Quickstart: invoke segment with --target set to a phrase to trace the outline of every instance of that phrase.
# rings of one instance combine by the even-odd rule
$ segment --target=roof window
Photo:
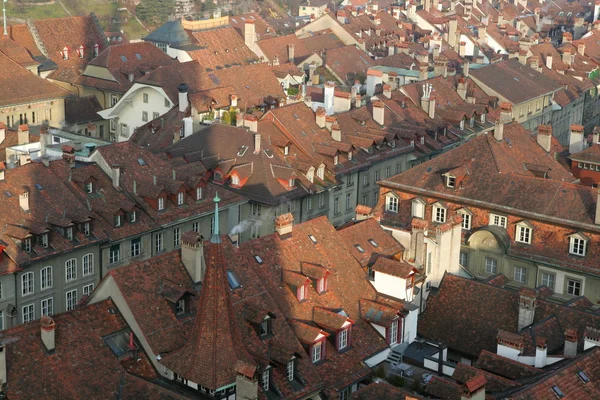
[[[133,333],[127,330],[122,330],[124,331],[117,332],[103,338],[105,342],[116,356],[119,357],[125,354],[130,351],[137,349],[137,347],[134,341]]]
[[[379,245],[372,239],[368,239],[368,242],[374,247],[378,247]]]
[[[551,388],[554,393],[558,398],[562,398],[566,396],[565,395],[558,387],[559,386],[554,386]]]
[[[309,239],[315,244],[317,244],[317,239],[312,235],[308,235]]]
[[[227,277],[229,285],[231,289],[236,289],[240,287],[241,287],[241,285],[238,280],[233,271],[229,270],[227,272]]]
[[[261,257],[257,255],[254,256],[254,257],[256,261],[260,264],[263,264],[263,261]]]
[[[588,383],[590,380],[588,376],[582,371],[578,371],[577,373],[578,377],[582,380],[583,383]]]
[[[355,247],[360,253],[364,253],[366,251],[358,244],[356,244]]]

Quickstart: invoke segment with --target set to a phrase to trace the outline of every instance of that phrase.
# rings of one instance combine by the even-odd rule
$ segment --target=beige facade
[[[65,111],[64,98],[56,98],[46,100],[0,107],[0,121],[10,127],[16,127],[21,124],[27,124],[30,126],[38,126],[43,124],[47,124],[51,126],[60,127],[64,123],[65,117]]]

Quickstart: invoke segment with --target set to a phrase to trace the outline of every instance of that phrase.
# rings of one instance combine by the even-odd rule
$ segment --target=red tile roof
[[[380,382],[377,382],[364,386],[353,393],[350,398],[353,400],[375,400],[373,399],[382,400],[420,400],[425,398],[413,393],[405,389],[394,386],[384,381]]]
[[[345,243],[356,260],[364,267],[372,264],[381,256],[391,257],[403,252],[405,248],[390,235],[385,232],[374,217],[368,219],[344,228],[339,231],[340,236]],[[360,245],[364,252],[359,251],[356,245]],[[369,232],[368,238],[365,234],[365,232]],[[371,242],[372,240],[377,246],[377,247]]]
[[[326,51],[325,66],[332,71],[344,83],[353,84],[355,79],[356,79],[361,75],[365,76],[367,70],[375,64],[366,53],[355,46],[347,46],[339,48],[331,49]]]
[[[191,33],[202,48],[188,51],[191,58],[199,61],[203,69],[208,70],[227,68],[236,65],[243,65],[254,62],[259,58],[245,45],[244,38],[232,27],[224,27]]]

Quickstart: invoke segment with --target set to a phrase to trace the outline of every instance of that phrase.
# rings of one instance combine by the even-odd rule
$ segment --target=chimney
[[[231,107],[232,107],[236,108],[238,105],[238,99],[237,95],[233,94],[231,95],[230,96],[230,101]]]
[[[255,21],[251,19],[247,19],[245,22],[244,31],[245,40],[245,44],[253,53],[254,51],[254,45],[256,41],[255,25]]]
[[[507,123],[512,121],[512,104],[507,102],[501,102],[499,105],[501,110],[500,114],[500,118],[503,122]]]
[[[293,217],[292,213],[286,213],[279,216],[275,218],[275,229],[277,233],[281,236],[292,233],[294,217]]]
[[[331,136],[333,140],[340,142],[341,140],[341,130],[340,126],[337,122],[333,124],[331,128]]]
[[[235,397],[241,400],[252,400],[258,398],[258,382],[256,370],[256,367],[248,364],[242,361],[237,361],[235,366],[236,374],[236,381],[235,383],[236,393]]]
[[[203,237],[198,233],[193,231],[189,231],[182,235],[181,243],[181,260],[193,281],[196,283],[202,282],[205,274],[206,265],[204,257],[204,250]]]
[[[595,126],[592,133],[592,145],[600,143],[600,126]]]
[[[374,121],[380,125],[384,125],[385,106],[383,102],[379,101],[375,101],[372,105],[373,109],[373,117]]]
[[[19,201],[21,209],[26,212],[30,211],[29,194],[30,193],[26,190],[21,194],[19,196]]]
[[[5,139],[6,135],[6,131],[7,127],[5,124],[1,123],[0,124],[0,143],[2,143]]]
[[[542,337],[536,337],[536,341],[535,364],[535,368],[544,368],[547,364],[547,340]]]
[[[454,49],[457,45],[457,22],[456,18],[454,18],[448,21],[448,44]],[[455,4],[451,1],[451,5]]]
[[[585,328],[584,335],[584,351],[586,351],[591,348],[596,347],[600,345],[600,329],[597,329],[589,326]]]
[[[436,100],[434,96],[430,96],[429,103],[428,111],[428,115],[430,119],[434,119],[435,117],[435,112]]]
[[[570,66],[572,62],[571,52],[570,49],[564,49],[562,56],[562,61],[566,64]]]
[[[494,138],[498,141],[502,141],[503,139],[503,135],[504,123],[501,118],[497,119],[496,119],[495,123],[494,134]]]
[[[383,94],[386,98],[390,99],[391,97],[391,86],[388,84],[384,84],[383,87]]]
[[[464,58],[466,55],[466,42],[462,41],[459,45],[459,56]]]
[[[295,45],[293,44],[289,44],[288,47],[288,59],[290,63],[294,63],[295,49]]]
[[[476,375],[467,381],[462,387],[461,400],[485,400],[486,397],[485,392],[485,385],[487,382],[486,378],[482,375]]]
[[[564,32],[562,38],[562,43],[571,43],[572,41],[572,34],[569,32]]]
[[[537,142],[544,150],[547,153],[549,153],[551,149],[552,133],[552,125],[539,125],[538,127]]]
[[[185,83],[181,83],[178,87],[179,107],[179,112],[185,112],[187,109],[189,104],[188,99],[188,92],[189,88],[188,87]]]
[[[0,161],[0,181],[4,181],[5,179],[5,172],[6,168],[5,163]],[[1,255],[1,251],[0,253]]]
[[[360,94],[357,94],[355,100],[355,108],[360,108],[362,105],[362,98]]]
[[[519,332],[524,328],[532,324],[535,316],[536,300],[537,295],[534,289],[528,288],[522,288],[519,293],[519,305],[518,328]]]
[[[469,78],[470,66],[468,61],[467,61],[463,63],[463,75],[465,78]]]
[[[372,208],[369,207],[364,205],[357,205],[355,211],[355,219],[356,221],[360,221],[368,219],[372,217],[373,217],[373,212]]]
[[[576,329],[570,328],[565,330],[564,337],[565,337],[565,341],[563,355],[569,357],[574,357],[577,355],[578,339],[578,333]]]
[[[457,86],[457,94],[462,98],[460,99],[466,100],[467,94],[467,84],[464,78],[460,77],[462,78],[459,78]]]
[[[487,32],[487,28],[486,25],[482,24],[478,27],[478,36],[479,40],[485,41]]]
[[[319,128],[323,128],[325,127],[326,119],[326,110],[322,107],[318,107],[315,113],[315,117],[317,126],[319,126]]]
[[[584,127],[573,123],[570,127],[569,148],[569,154],[573,154],[581,152],[583,149]]]
[[[419,67],[419,81],[423,81],[428,79],[428,65],[424,63],[421,63]]]
[[[43,315],[40,320],[41,340],[46,349],[47,353],[54,353],[55,349],[55,323],[53,319],[48,316]]]
[[[423,92],[421,98],[421,107],[424,111],[428,113],[429,111],[429,102],[430,96],[432,89],[432,85],[427,83],[426,83],[422,85],[422,90]]]
[[[18,126],[18,144],[20,145],[29,143],[29,131],[28,126],[27,124],[23,124]]]
[[[255,133],[254,136],[254,154],[258,154],[260,152],[261,148],[261,136],[259,133]]]
[[[257,132],[258,124],[258,118],[255,116],[251,114],[245,114],[244,117],[244,126],[248,128],[252,132]]]
[[[116,164],[115,164],[111,166],[112,174],[112,182],[114,187],[118,189],[119,187],[120,189],[120,166]]]
[[[585,43],[579,43],[577,46],[578,53],[582,56],[586,55],[585,54]]]
[[[553,57],[552,55],[547,55],[546,58],[546,67],[551,70],[552,69]]]
[[[334,101],[335,87],[335,83],[333,82],[326,82],[324,85],[324,106],[326,110],[329,114],[333,114],[334,110]]]

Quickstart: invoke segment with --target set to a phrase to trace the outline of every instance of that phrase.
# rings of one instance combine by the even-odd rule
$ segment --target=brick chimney
[[[292,233],[294,217],[291,213],[286,213],[279,216],[275,218],[275,230],[280,236]]]
[[[485,392],[485,386],[487,382],[486,378],[482,375],[476,375],[467,381],[462,387],[461,400],[485,400],[486,397]]]
[[[193,231],[189,231],[182,235],[181,243],[181,260],[195,284],[203,281],[206,267],[204,256],[204,250],[203,237],[198,233]]]
[[[544,368],[547,364],[547,342],[546,338],[540,337],[536,337],[535,365],[536,368]]]
[[[30,210],[29,193],[30,192],[26,190],[21,194],[19,196],[19,203],[22,210],[22,211],[29,212]]]
[[[245,114],[244,119],[244,126],[248,128],[252,132],[257,132],[258,122],[258,118],[255,116],[251,114]]]
[[[46,349],[47,353],[53,353],[55,350],[55,323],[53,319],[45,315],[41,317],[40,322],[41,338],[42,342]]]
[[[565,330],[564,334],[565,340],[563,353],[565,356],[574,357],[577,355],[578,337],[578,333],[576,329],[570,328]]]
[[[519,308],[518,325],[518,329],[520,332],[523,328],[532,324],[535,316],[536,300],[537,295],[534,289],[528,288],[522,288],[519,293]]]
[[[120,188],[120,167],[118,164],[114,164],[111,166],[112,176],[112,182],[114,187],[118,189]]]
[[[537,142],[544,150],[547,153],[549,153],[551,149],[552,135],[552,125],[539,125],[538,127]]]
[[[29,131],[28,126],[27,124],[23,124],[18,126],[18,144],[20,145],[29,143]]]
[[[385,106],[383,102],[379,101],[375,101],[372,105],[373,109],[372,114],[373,112],[373,118],[376,123],[383,126],[384,124]]]
[[[369,207],[364,205],[357,205],[355,211],[355,219],[356,221],[360,221],[368,219],[372,217],[373,217],[373,212],[372,208]]]
[[[315,113],[315,117],[317,126],[319,126],[319,128],[324,128],[326,123],[326,110],[322,107],[318,107]]]
[[[341,140],[341,129],[340,125],[336,122],[337,123],[332,124],[331,131],[331,135],[332,139],[338,142],[342,141]]]
[[[583,149],[584,127],[581,125],[573,124],[570,126],[569,149],[569,154],[573,154],[581,152]]]

